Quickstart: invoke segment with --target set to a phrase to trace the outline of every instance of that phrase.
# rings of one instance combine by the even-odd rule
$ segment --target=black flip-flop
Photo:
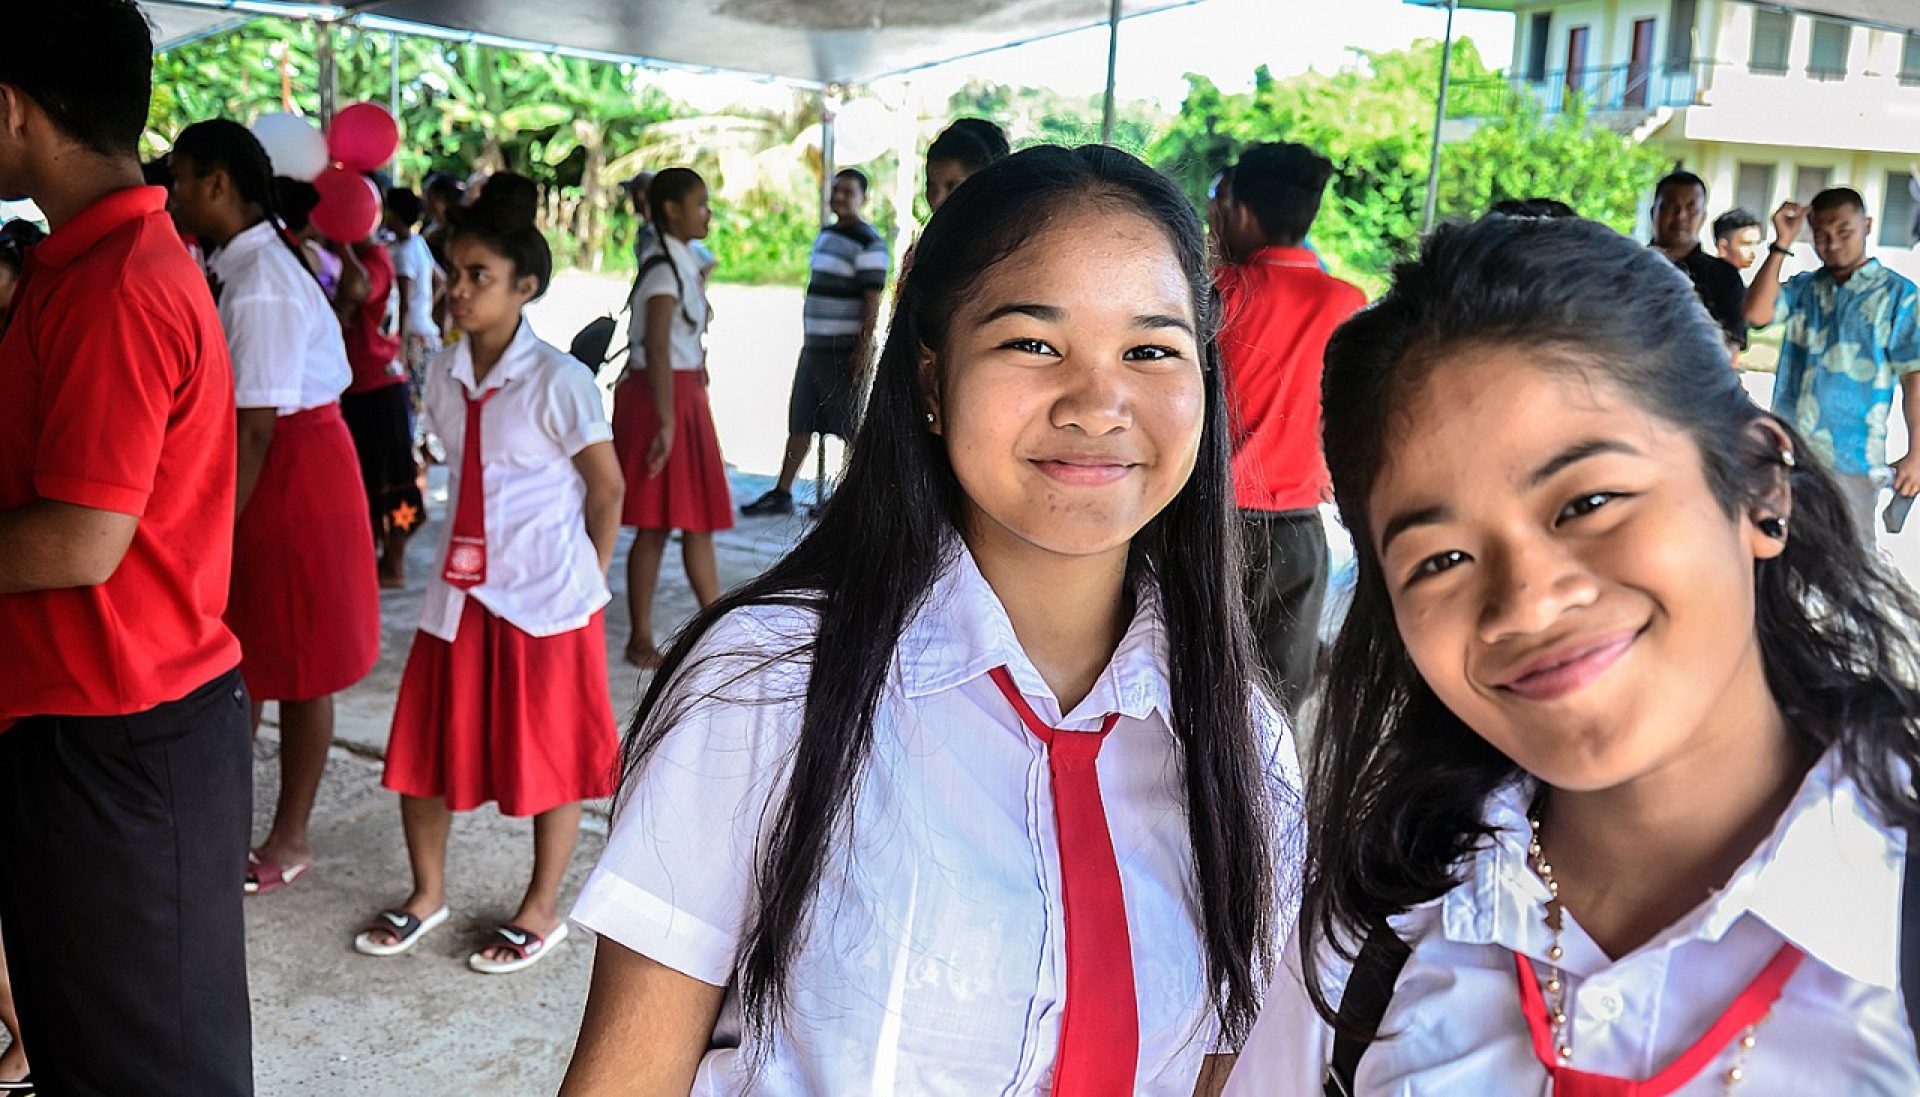
[[[377,957],[388,957],[400,955],[411,950],[428,933],[449,920],[451,911],[443,906],[423,919],[401,909],[382,910],[372,919],[355,939],[354,946],[360,954]],[[391,934],[395,939],[391,944],[383,943],[377,938],[382,934]]]

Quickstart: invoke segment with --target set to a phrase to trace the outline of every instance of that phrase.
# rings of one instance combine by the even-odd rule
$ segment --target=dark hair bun
[[[539,199],[537,186],[529,177],[511,172],[500,172],[490,175],[482,184],[479,195],[471,205],[457,212],[458,220],[476,227],[504,232],[536,228]]]

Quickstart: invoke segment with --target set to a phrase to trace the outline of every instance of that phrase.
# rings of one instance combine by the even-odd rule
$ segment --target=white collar
[[[1720,891],[1641,950],[1722,939],[1743,916],[1755,917],[1815,960],[1856,981],[1884,989],[1898,986],[1899,904],[1905,845],[1903,833],[1884,826],[1846,770],[1839,750],[1830,748],[1810,771],[1773,830]],[[1548,935],[1541,909],[1548,893],[1527,862],[1528,816],[1536,782],[1525,780],[1508,783],[1489,798],[1484,819],[1494,835],[1473,855],[1464,880],[1440,899],[1443,934],[1457,942],[1496,945],[1538,956],[1544,954]],[[1568,949],[1566,966],[1577,975],[1604,967],[1607,959]]]
[[[521,376],[529,365],[537,360],[537,351],[541,344],[539,337],[534,333],[529,321],[523,317],[513,337],[483,384],[475,385],[471,340],[463,336],[456,345],[450,369],[451,375],[470,396],[498,388]]]
[[[234,270],[242,261],[269,246],[279,244],[277,227],[269,220],[264,220],[235,235],[209,256],[208,264],[214,275],[223,282],[229,280]],[[288,258],[294,258],[289,250]]]
[[[1147,720],[1156,710],[1170,728],[1171,714],[1167,640],[1158,591],[1149,581],[1138,584],[1135,616],[1088,696],[1070,713],[1060,715],[1054,695],[1018,642],[1004,606],[980,572],[969,550],[955,537],[935,583],[903,629],[897,652],[897,665],[906,697],[919,698],[957,687],[1004,665],[1023,694],[1043,700],[1051,709],[1038,712],[1042,719],[1064,726],[1096,722],[1113,711],[1137,720]]]

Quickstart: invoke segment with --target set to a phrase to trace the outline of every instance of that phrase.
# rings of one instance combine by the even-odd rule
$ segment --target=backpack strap
[[[684,282],[679,268],[663,250],[655,252],[643,261],[636,272],[634,283],[629,295],[627,308],[631,308],[633,298],[646,274],[657,265],[666,265],[672,274],[676,285],[676,299],[681,317],[692,327],[697,328],[698,324],[692,317],[686,303]]]
[[[1351,1097],[1359,1060],[1376,1036],[1400,975],[1411,954],[1411,949],[1384,920],[1370,931],[1349,974],[1337,1015],[1333,1052],[1325,1084],[1325,1097]]]

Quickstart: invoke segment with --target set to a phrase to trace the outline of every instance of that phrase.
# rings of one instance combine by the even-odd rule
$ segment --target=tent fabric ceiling
[[[619,57],[768,76],[813,85],[858,84],[956,58],[1106,22],[1110,0],[334,0],[332,6],[342,18],[370,17],[449,32],[470,33]],[[1203,0],[1121,0],[1125,17],[1196,4]],[[214,4],[222,0],[145,0],[155,14]],[[244,6],[252,14],[272,13],[277,4],[250,0]],[[312,12],[316,4],[285,4]]]
[[[153,42],[156,50],[165,50],[245,22],[248,17],[236,15],[233,11],[203,9],[161,4],[146,4],[144,9],[153,27]]]

